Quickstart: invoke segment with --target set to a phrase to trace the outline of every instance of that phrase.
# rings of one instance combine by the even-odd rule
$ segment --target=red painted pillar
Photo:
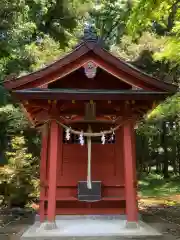
[[[42,222],[44,222],[45,218],[45,204],[44,206],[45,198],[45,190],[46,172],[47,163],[48,149],[48,126],[45,126],[42,131],[41,136],[42,134],[41,145],[41,153],[40,170],[40,204],[39,208],[40,220]]]
[[[123,127],[123,133],[124,145],[123,143],[124,149],[124,164],[125,182],[125,186],[126,202],[126,206],[127,224],[128,222],[131,223],[136,222],[137,224],[138,218],[138,213],[136,195],[136,189],[134,185],[134,180],[135,155],[134,150],[135,152],[135,148],[133,145],[132,131],[134,131],[134,128],[131,122],[132,121],[127,121]]]
[[[131,130],[132,136],[131,140],[132,139],[133,152],[132,150],[133,154],[133,159],[134,159],[133,163],[133,167],[134,171],[133,170],[134,176],[134,180],[136,188],[136,190],[137,190],[137,186],[138,182],[137,181],[136,166],[136,133],[134,128],[135,126],[134,122],[132,120],[131,128],[132,126],[132,132]],[[136,192],[136,197],[137,195],[137,191]]]
[[[59,147],[58,149],[59,135],[59,127],[56,121],[54,120],[53,120],[50,125],[50,130],[49,149],[49,183],[48,198],[48,202],[47,219],[49,222],[53,222],[55,221],[56,211],[56,197],[57,179],[57,171],[58,153]]]

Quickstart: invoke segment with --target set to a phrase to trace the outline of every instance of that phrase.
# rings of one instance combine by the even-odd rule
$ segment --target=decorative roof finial
[[[91,23],[87,22],[85,24],[84,33],[83,40],[85,41],[89,40],[87,41],[98,41],[98,37],[95,29]]]

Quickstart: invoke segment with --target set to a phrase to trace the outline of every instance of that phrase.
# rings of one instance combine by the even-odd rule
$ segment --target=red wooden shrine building
[[[138,216],[136,186],[135,145],[134,128],[137,120],[154,107],[156,103],[177,92],[176,86],[163,82],[141,72],[130,65],[112,55],[107,51],[94,39],[84,39],[72,52],[45,68],[22,77],[5,81],[4,85],[20,103],[34,127],[41,127],[42,133],[42,143],[40,177],[40,218],[42,222],[46,219],[50,222],[55,222],[55,215],[114,214],[126,214],[128,222],[138,222]],[[90,186],[86,185],[87,176]]]

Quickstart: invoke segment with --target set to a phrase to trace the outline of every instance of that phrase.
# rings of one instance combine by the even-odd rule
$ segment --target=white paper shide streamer
[[[70,139],[70,131],[71,129],[70,128],[66,128],[66,140],[69,141]]]
[[[82,130],[79,136],[79,141],[82,147],[84,144],[84,139],[83,132]]]
[[[106,134],[102,133],[101,141],[104,146],[106,140],[105,135]]]
[[[111,128],[111,130],[107,131],[93,133],[91,128],[90,125],[87,132],[73,130],[71,127],[66,126],[62,123],[56,120],[65,130],[66,134],[66,140],[69,141],[71,137],[71,133],[79,136],[79,143],[83,146],[85,142],[84,138],[87,137],[88,158],[87,171],[87,187],[88,189],[92,189],[91,171],[91,147],[92,143],[91,141],[91,137],[101,137],[101,143],[104,145],[106,142],[106,137],[104,137],[108,134],[112,134],[111,137],[111,141],[114,141],[115,131],[119,129],[120,125],[116,126],[115,128]],[[52,120],[54,119],[49,119],[48,122]]]

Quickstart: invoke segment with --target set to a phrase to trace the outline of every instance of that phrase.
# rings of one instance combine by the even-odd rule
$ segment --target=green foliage
[[[22,135],[23,134],[25,138],[27,144],[28,150],[32,152],[33,156],[39,156],[39,148],[40,142],[38,134],[38,132],[33,128],[32,127],[23,113],[22,109],[16,106],[16,107],[11,104],[9,104],[5,106],[0,108],[0,126],[1,124],[0,133],[0,153],[4,153],[8,147],[9,139],[14,136],[16,136],[20,134]]]
[[[26,46],[26,51],[29,56],[33,58],[33,60],[30,67],[30,71],[34,71],[38,69],[42,68],[56,60],[61,56],[64,55],[64,50],[61,49],[59,43],[54,41],[53,39],[48,36],[44,36],[44,39],[43,39],[37,43],[38,42],[34,42]],[[26,74],[28,73],[26,72],[22,72],[21,75]]]
[[[173,66],[178,66],[179,68],[180,60],[180,40],[179,36],[178,38],[173,37],[169,37],[167,40],[166,44],[163,50],[159,52],[157,52],[154,56],[155,60],[166,60],[171,61]]]
[[[91,1],[83,0],[78,1],[76,0],[55,0],[51,1],[47,0],[31,0],[33,1],[25,0],[20,1],[18,0],[2,0],[0,3],[0,30],[1,28],[0,37],[0,83],[4,80],[7,75],[20,75],[25,74],[39,68],[61,56],[65,50],[66,51],[77,41],[78,33],[84,21],[86,12],[91,6]],[[1,85],[0,90],[4,96],[0,101],[0,106],[4,104],[9,100],[6,96],[5,91]],[[75,35],[76,31],[77,37]]]
[[[139,185],[140,195],[144,197],[158,197],[171,196],[177,194],[179,194],[180,190],[180,188],[179,184],[180,180],[179,177],[172,176],[171,181],[164,180],[162,175],[161,175],[153,173],[151,174],[142,176],[139,182]]]
[[[143,31],[153,31],[157,33],[155,34],[166,36],[166,43],[164,49],[159,53],[155,54],[155,59],[169,61],[173,63],[173,65],[178,65],[180,62],[179,51],[180,53],[180,43],[179,45],[180,37],[180,26],[179,22],[180,12],[180,4],[179,0],[164,0],[160,1],[146,0],[139,0],[134,2],[133,10],[128,22],[128,30],[130,34],[133,38],[138,39],[140,35],[141,35]]]
[[[0,124],[6,126],[6,127],[1,130],[8,132],[6,133],[9,135],[15,134],[19,133],[24,130],[29,126],[28,120],[25,117],[23,113],[19,107],[16,107],[11,104],[9,104],[5,106],[0,108]]]
[[[156,62],[154,59],[155,59],[155,55],[162,52],[167,41],[165,36],[158,36],[154,33],[148,32],[144,32],[139,39],[138,42],[134,42],[131,36],[127,35],[124,35],[121,39],[121,40],[120,44],[114,45],[111,48],[111,52],[118,57],[122,58],[144,72],[145,72],[156,77],[165,81],[178,84],[180,77],[180,71],[178,67],[179,66],[174,66],[174,65],[156,58]]]
[[[148,29],[150,30],[154,30],[158,31],[158,27],[165,30],[161,32],[164,34],[170,32],[172,30],[178,19],[179,9],[178,11],[179,5],[179,1],[177,0],[160,0],[156,1],[152,0],[136,0],[138,1],[134,1],[134,3],[131,16],[130,17],[128,24],[128,28],[131,34],[135,35],[139,34],[143,31]]]
[[[25,140],[23,136],[16,136],[11,139],[11,143],[9,147],[9,151],[5,152],[8,158],[8,165],[4,166],[5,167],[0,168],[0,187],[1,199],[4,199],[2,204],[9,207],[16,206],[24,206],[28,201],[36,199],[39,196],[31,195],[31,193],[34,192],[37,194],[38,176],[39,175],[38,170],[38,164],[37,158],[32,157],[32,154],[28,153],[25,144]]]
[[[180,140],[180,135],[179,112],[179,94],[170,98],[156,108],[150,113],[145,117],[144,121],[140,122],[136,131],[137,133],[137,164],[140,175],[143,172],[150,173],[155,168],[156,172],[164,174],[164,178],[169,178],[169,168],[175,175],[180,174],[180,150],[179,146]],[[141,148],[145,149],[142,154]]]
[[[140,37],[138,42],[133,42],[133,40],[131,36],[127,35],[123,35],[123,36],[121,39],[121,43],[119,44],[113,45],[111,48],[111,52],[118,57],[120,57],[129,62],[134,62],[140,56],[143,51],[155,52],[164,47],[165,41],[166,41],[164,37],[157,37],[155,34],[147,32],[144,32],[141,37]]]
[[[166,120],[173,119],[179,119],[180,117],[179,112],[180,114],[180,94],[178,93],[172,97],[167,99],[167,100],[157,107],[149,114],[148,113],[147,117],[149,120],[154,119],[162,119]]]
[[[100,0],[95,6],[90,13],[91,19],[95,26],[98,31],[99,35],[103,40],[105,42],[105,46],[108,48],[112,45],[120,42],[121,38],[125,32],[126,30],[126,25],[131,9],[131,1],[127,0],[112,0],[108,1],[104,0]]]
[[[0,108],[0,150],[1,154],[5,155],[8,161],[8,165],[6,165],[0,169],[0,195],[4,205],[9,206],[23,206],[29,201],[36,199],[38,195],[38,174],[39,176],[38,167],[38,157],[39,153],[38,148],[38,137],[31,128],[27,120],[19,107],[15,107],[10,104]],[[31,150],[31,154],[30,155],[29,150]]]

